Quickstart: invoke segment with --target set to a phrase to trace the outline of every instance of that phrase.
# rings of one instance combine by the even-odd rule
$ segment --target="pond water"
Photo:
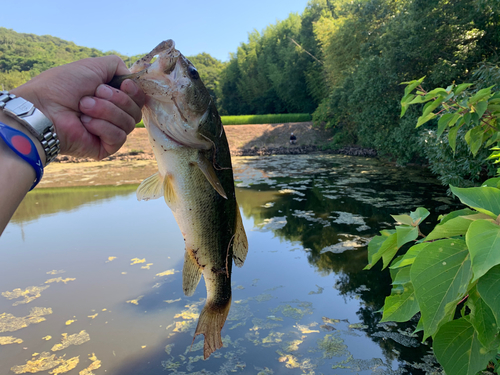
[[[367,243],[380,229],[392,227],[391,214],[405,213],[422,205],[431,210],[431,222],[453,204],[437,181],[422,170],[387,166],[374,159],[327,155],[301,155],[233,159],[238,199],[249,242],[249,253],[243,268],[232,268],[233,298],[230,314],[222,331],[224,346],[204,362],[202,355],[203,336],[193,339],[194,330],[206,293],[203,279],[192,297],[185,297],[182,291],[182,267],[184,256],[184,241],[171,212],[163,200],[137,202],[135,195],[136,185],[35,190],[29,194],[0,239],[0,345],[0,374],[34,373],[95,375],[180,374],[421,374],[432,371],[436,366],[428,345],[420,343],[422,337],[411,335],[415,324],[379,324],[384,297],[390,293],[389,272],[362,271],[367,261]]]

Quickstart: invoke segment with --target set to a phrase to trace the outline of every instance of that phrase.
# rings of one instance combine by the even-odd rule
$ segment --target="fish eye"
[[[190,65],[189,67],[188,65],[188,72],[191,77],[191,78],[195,79],[199,79],[199,74],[196,68],[195,67]]]

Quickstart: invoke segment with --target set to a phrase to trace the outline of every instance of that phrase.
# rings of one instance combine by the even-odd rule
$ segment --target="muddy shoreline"
[[[97,186],[138,184],[157,171],[156,162],[148,138],[146,128],[137,128],[129,135],[125,144],[118,152],[98,162],[89,158],[79,158],[64,156],[60,156],[46,168],[44,177],[36,189],[84,186]],[[290,123],[286,124],[272,124],[225,126],[225,130],[232,156],[260,156],[320,153],[340,154],[354,156],[374,157],[378,155],[375,150],[356,147],[345,147],[341,149],[323,151],[323,146],[330,141],[328,133],[314,128],[311,123]],[[298,141],[296,145],[289,145],[289,136],[292,131],[297,137]]]
[[[323,150],[324,146],[331,141],[330,135],[323,130],[314,128],[311,122],[302,123],[267,124],[247,125],[224,126],[232,156],[262,156],[275,155],[304,154],[319,152],[354,156],[377,157],[377,150],[351,146],[335,150]],[[104,161],[119,161],[154,160],[154,156],[149,142],[146,129],[139,128],[129,135],[126,143],[118,152],[102,160]],[[61,163],[77,163],[96,162],[89,158],[79,158],[68,156],[59,156],[54,162]],[[296,145],[290,145],[288,139],[292,132],[296,135],[298,140]]]

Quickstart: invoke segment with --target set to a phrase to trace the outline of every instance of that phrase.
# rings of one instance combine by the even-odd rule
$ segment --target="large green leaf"
[[[474,275],[473,282],[485,274],[488,270],[497,265],[500,264],[500,227],[496,223],[489,220],[476,220],[471,223],[466,235],[466,242],[471,256],[472,268]]]
[[[396,253],[398,249],[397,244],[397,234],[395,230],[385,230],[381,232],[382,236],[377,236],[372,239],[368,245],[368,258],[369,264],[363,269],[371,269],[382,257],[384,265],[384,269],[388,265]]]
[[[460,113],[456,112],[454,113],[447,113],[442,116],[439,120],[438,122],[437,137],[440,137],[444,131],[448,126],[451,127],[454,125],[460,116]]]
[[[471,97],[468,101],[468,103],[469,105],[473,105],[482,99],[488,97],[492,95],[491,93],[491,89],[495,86],[491,86],[487,88],[485,88],[480,90]]]
[[[488,179],[484,182],[483,182],[482,186],[485,186],[498,188],[500,185],[500,177],[496,177]]]
[[[395,273],[393,277],[393,280],[392,284],[395,285],[402,285],[406,284],[411,281],[410,276],[410,271],[411,267],[407,265],[407,267],[398,268]]]
[[[479,126],[475,126],[475,127],[469,130],[466,134],[464,138],[469,146],[470,151],[471,151],[474,157],[477,153],[483,143],[484,136],[484,132],[482,128]]]
[[[456,146],[456,143],[457,133],[460,127],[461,126],[455,126],[450,129],[448,133],[448,141],[450,146],[455,153]]]
[[[399,257],[397,261],[395,260],[394,264],[390,266],[391,269],[395,269],[413,264],[413,263],[417,256],[423,248],[424,248],[431,243],[425,242],[412,246],[400,259]]]
[[[410,217],[413,219],[414,223],[418,224],[422,222],[425,218],[427,218],[430,213],[426,208],[422,207],[418,207],[415,211],[410,212]]]
[[[395,221],[396,221],[401,224],[408,225],[412,225],[413,223],[413,219],[408,215],[391,215]]]
[[[439,240],[431,243],[420,251],[411,267],[411,279],[422,315],[424,330],[424,339],[435,334],[439,327],[453,318],[456,306],[466,293],[472,273],[469,255],[465,242],[458,239],[449,239],[445,240]]]
[[[489,187],[460,188],[450,185],[452,192],[460,199],[462,203],[479,211],[480,212],[485,213],[495,218],[500,214],[500,189]]]
[[[397,246],[398,248],[411,241],[414,241],[418,236],[418,228],[416,227],[405,225],[401,225],[403,226],[398,226],[396,227],[397,239]]]
[[[489,270],[485,275],[478,280],[477,286],[477,290],[483,299],[490,308],[495,316],[497,322],[497,326],[500,326],[500,265],[497,265]]]
[[[465,83],[458,85],[454,90],[455,95],[458,95],[464,91],[464,90],[473,85],[474,84],[468,83]]]
[[[478,116],[481,118],[488,107],[488,101],[484,100],[479,102],[474,106],[474,108]]]
[[[413,286],[411,282],[407,282],[402,288],[393,289],[390,296],[385,299],[385,302],[383,312],[382,322],[389,321],[402,322],[407,321],[413,317],[419,310],[419,306],[415,296]]]
[[[377,262],[373,262],[374,257],[378,252],[383,243],[387,238],[387,236],[376,236],[371,239],[371,240],[368,245],[368,262],[370,266],[372,266]],[[378,256],[377,260],[381,258],[379,257]]]
[[[405,84],[408,86],[406,87],[405,88],[404,95],[407,95],[416,88],[422,83],[425,77],[426,76],[422,77],[418,80],[414,80],[405,82],[402,82],[401,85]]]
[[[492,346],[498,346],[497,338],[498,328],[496,320],[492,310],[480,295],[476,287],[474,287],[469,293],[469,297],[467,301],[467,306],[469,307],[470,311],[469,319],[478,334],[478,338],[482,345],[488,348]]]
[[[429,114],[421,116],[418,118],[416,127],[419,127],[432,119],[438,115],[434,113],[429,113]]]
[[[444,224],[447,221],[459,216],[465,216],[472,215],[477,213],[477,211],[472,210],[468,208],[464,208],[464,209],[453,211],[447,214],[441,219],[440,224]]]
[[[413,333],[417,333],[418,332],[423,331],[424,327],[423,329],[423,323],[422,316],[420,316],[420,318],[415,329]]]
[[[471,220],[464,218],[459,216],[446,221],[437,225],[425,239],[427,241],[442,238],[447,238],[457,236],[464,235],[472,222]]]
[[[461,318],[444,324],[435,335],[433,343],[434,352],[439,362],[443,367],[446,373],[452,375],[474,375],[479,371],[485,369],[488,363],[495,355],[496,349],[489,350],[482,345],[472,323],[465,318]]]

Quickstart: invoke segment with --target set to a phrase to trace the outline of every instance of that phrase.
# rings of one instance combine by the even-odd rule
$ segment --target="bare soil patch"
[[[315,149],[329,141],[329,136],[327,132],[313,127],[312,122],[303,122],[301,123],[295,123],[244,125],[230,125],[224,126],[229,145],[232,155],[243,155],[256,154],[256,151],[263,150],[274,150],[280,153],[298,153],[296,151],[311,151],[311,147]],[[125,144],[118,152],[103,160],[106,161],[121,160],[123,161],[142,160],[154,160],[154,156],[148,139],[147,130],[144,128],[137,128],[129,135]],[[93,159],[85,158],[79,158],[64,156],[59,156],[55,161],[62,163],[70,163],[93,162]],[[296,145],[290,145],[289,139],[292,132],[296,135],[297,139]]]
[[[137,184],[157,171],[153,153],[148,138],[147,130],[143,128],[136,128],[128,137],[126,142],[118,152],[99,162],[92,159],[60,156],[50,165],[46,169],[44,177],[38,186],[42,188],[55,187]],[[316,146],[326,142],[326,133],[313,128],[312,123],[291,123],[284,124],[240,125],[224,126],[232,155],[241,155],[246,152],[253,153],[260,150],[285,149],[301,150],[306,146]],[[289,139],[291,131],[295,134],[298,140],[297,145],[289,145]]]
[[[137,128],[129,135],[125,144],[117,153],[99,162],[91,159],[60,156],[50,165],[46,169],[44,177],[38,186],[42,188],[57,187],[137,184],[157,171],[153,153],[148,138],[147,130],[143,128]],[[284,154],[302,154],[316,151],[331,140],[329,134],[323,130],[314,128],[311,122],[297,123],[266,124],[252,125],[232,125],[224,127],[232,155],[261,155]],[[348,147],[334,152],[350,155],[372,156],[366,150],[354,147]],[[292,132],[297,136],[297,145],[290,145],[289,139]]]

